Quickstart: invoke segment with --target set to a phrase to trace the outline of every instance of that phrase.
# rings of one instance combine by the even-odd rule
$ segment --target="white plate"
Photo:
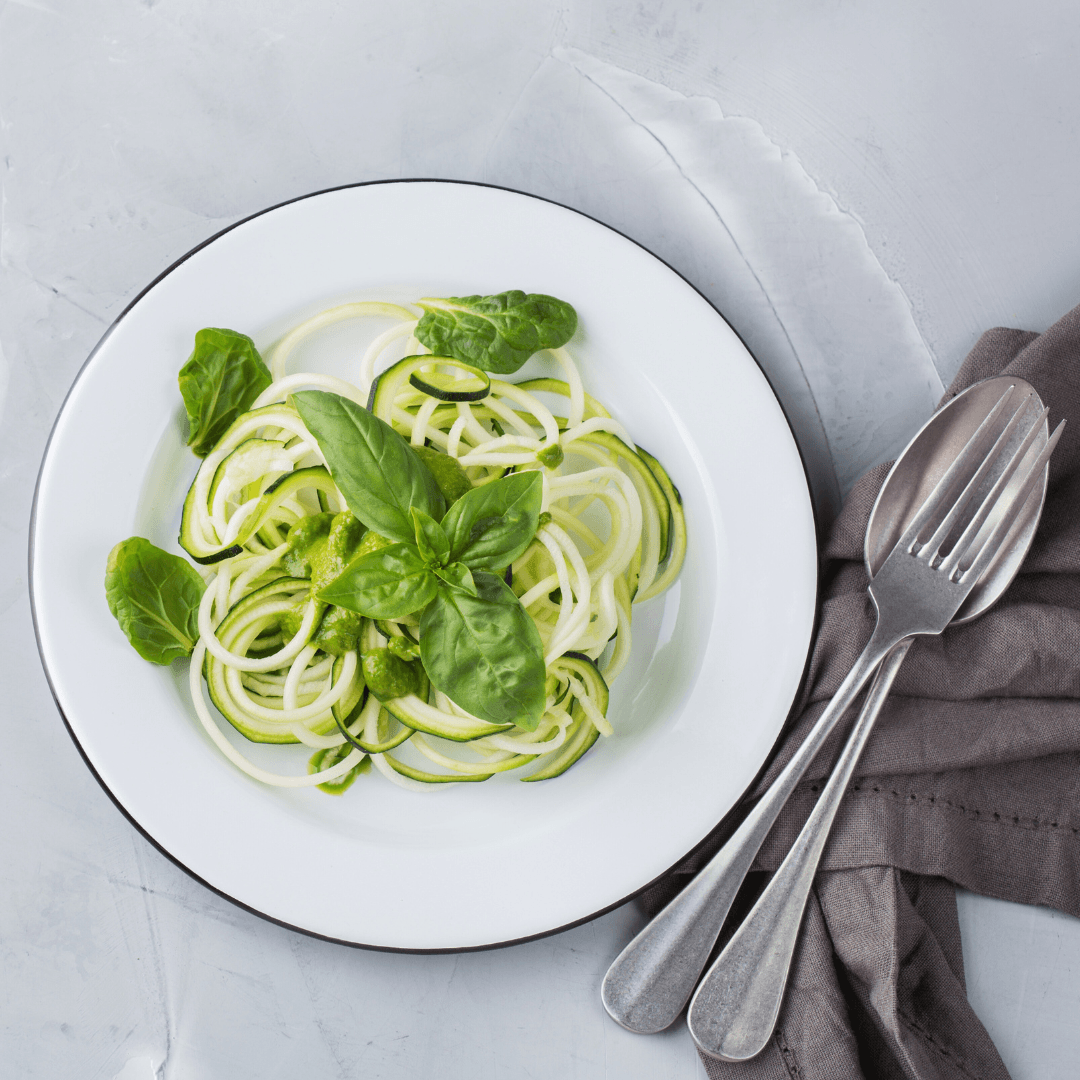
[[[111,328],[79,374],[55,425],[41,470],[31,540],[31,590],[40,651],[59,708],[92,770],[133,823],[168,856],[215,890],[266,917],[326,938],[384,948],[439,950],[483,947],[544,934],[604,912],[659,877],[704,838],[745,790],[774,744],[798,687],[809,645],[816,597],[816,552],[813,519],[802,465],[785,418],[758,367],[725,320],[674,271],[630,240],[587,217],[546,201],[487,186],[420,181],[353,186],[302,198],[246,220],[191,252],[148,288]],[[138,533],[174,551],[180,502],[197,462],[183,446],[185,421],[175,379],[199,327],[220,325],[248,332],[264,348],[301,318],[343,300],[498,292],[511,287],[556,295],[575,304],[582,327],[572,344],[588,387],[667,468],[684,495],[691,541],[682,579],[669,593],[636,611],[634,658],[614,687],[609,714],[616,730],[562,778],[526,785],[510,776],[413,795],[371,773],[342,797],[267,788],[236,771],[211,745],[189,707],[182,664],[165,669],[143,662],[126,642],[107,609],[102,580],[108,551],[120,539]],[[342,373],[357,344],[346,330],[329,333],[289,367],[318,363]],[[254,758],[303,771],[306,751],[246,745]]]

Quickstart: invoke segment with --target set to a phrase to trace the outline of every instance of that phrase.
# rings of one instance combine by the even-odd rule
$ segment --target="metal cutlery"
[[[834,727],[884,657],[897,647],[865,710],[870,720],[843,761],[852,770],[877,710],[913,635],[941,633],[950,621],[967,621],[991,604],[1014,574],[1033,536],[1045,486],[1046,464],[1062,428],[1046,438],[1046,411],[1031,387],[1017,379],[997,379],[972,387],[935,416],[898,459],[876,502],[867,537],[867,564],[872,576],[869,591],[878,615],[871,639],[795,755],[728,841],[690,885],[633,940],[610,967],[601,993],[607,1011],[623,1026],[644,1033],[662,1030],[676,1019],[691,994],[744,876],[786,800]],[[752,1055],[761,1030],[771,1035],[807,890],[842,787],[839,781],[814,817],[816,833],[807,839],[771,895],[779,898],[786,888],[804,889],[801,898],[772,902],[773,911],[752,913],[745,932],[738,932],[698,992],[691,1008],[691,1031],[706,1052],[737,1060]],[[788,935],[771,948],[779,917]],[[746,1016],[756,1017],[752,1034],[747,1036]]]

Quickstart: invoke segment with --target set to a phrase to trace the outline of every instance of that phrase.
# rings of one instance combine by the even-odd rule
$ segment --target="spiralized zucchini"
[[[687,544],[680,496],[658,461],[635,445],[627,432],[585,388],[567,349],[550,349],[564,377],[509,382],[426,354],[414,336],[416,316],[395,304],[360,303],[327,310],[285,335],[270,361],[274,381],[230,428],[202,464],[185,502],[181,541],[198,563],[207,586],[199,612],[200,637],[191,660],[190,688],[198,717],[213,741],[234,764],[265,784],[343,792],[366,761],[395,784],[424,791],[442,783],[485,780],[499,772],[522,769],[526,780],[546,779],[565,771],[603,735],[611,735],[607,689],[630,657],[632,606],[661,594],[678,576]],[[314,386],[363,402],[415,447],[431,447],[456,459],[475,487],[514,471],[539,470],[543,478],[542,522],[529,548],[513,564],[507,579],[539,631],[548,675],[545,710],[536,731],[488,723],[466,713],[425,681],[425,691],[381,702],[364,686],[362,655],[400,636],[403,646],[418,641],[419,623],[414,616],[391,622],[362,619],[358,646],[337,657],[321,648],[315,636],[326,607],[310,597],[310,581],[290,576],[283,563],[291,527],[314,514],[346,508],[312,436],[288,401],[289,393]],[[283,374],[287,355],[309,334],[340,319],[390,315],[397,323],[374,339],[360,363],[359,386],[314,373]],[[203,694],[203,679],[218,711],[252,742],[302,743],[315,751],[307,775],[279,775],[253,764],[224,736]],[[389,347],[400,351],[403,338],[407,355],[375,378]],[[405,745],[412,746],[411,763],[399,755]]]

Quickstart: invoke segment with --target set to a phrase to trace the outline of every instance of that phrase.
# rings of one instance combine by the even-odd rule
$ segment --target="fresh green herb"
[[[537,472],[509,475],[468,493],[452,506],[440,523],[414,507],[409,512],[414,521],[414,543],[394,544],[355,558],[334,581],[316,591],[317,599],[343,606],[373,618],[396,619],[418,610],[430,602],[439,579],[449,586],[474,593],[470,570],[502,571],[527,548],[537,529],[543,482]]]
[[[414,544],[393,544],[353,560],[341,575],[318,592],[317,598],[372,618],[397,619],[423,608],[434,598],[439,581]]]
[[[431,566],[443,566],[450,554],[451,546],[445,531],[439,523],[421,510],[414,507],[410,511],[413,520],[416,545],[425,563]]]
[[[436,355],[452,357],[485,370],[503,374],[515,372],[538,350],[563,346],[574,335],[577,325],[577,314],[571,305],[550,296],[513,290],[494,295],[422,299],[416,302],[426,311],[415,329],[416,337]]]
[[[396,542],[411,544],[415,539],[409,508],[415,507],[439,520],[445,509],[445,502],[432,474],[404,439],[388,425],[354,402],[338,395],[321,391],[303,391],[293,396],[292,400],[307,428],[315,437],[326,459],[331,474],[352,513],[369,528]]]
[[[464,562],[470,569],[501,572],[525,551],[537,531],[544,482],[539,472],[531,471],[512,474],[469,492],[451,507],[441,524],[450,540],[452,560]]]
[[[527,730],[535,730],[544,711],[546,674],[541,641],[536,626],[510,588],[496,576],[481,571],[473,575],[477,590],[476,597],[456,589],[441,589],[421,617],[421,656],[430,680],[457,704],[480,718],[496,723],[512,723]]]
[[[251,339],[245,335],[226,329],[207,328],[196,332],[194,351],[179,373],[179,388],[184,401],[190,427],[188,444],[196,455],[206,457],[235,419],[248,410],[259,394],[271,384],[271,375]]]
[[[190,655],[198,638],[198,609],[205,587],[201,577],[184,559],[164,551],[140,537],[132,537],[117,544],[109,554],[105,579],[106,596],[109,608],[136,651],[146,660],[167,666],[174,658]]]
[[[312,586],[318,600],[376,619],[398,619],[421,610],[437,633],[456,627],[465,635],[450,653],[461,661],[440,660],[437,671],[427,670],[436,687],[478,717],[497,723],[513,722],[534,730],[543,709],[543,652],[538,633],[513,592],[500,580],[498,589],[481,588],[480,579],[502,571],[525,551],[537,531],[543,488],[542,476],[534,471],[512,474],[465,493],[446,511],[433,476],[406,441],[384,423],[348,400],[319,391],[296,395],[297,408],[316,439],[353,513],[396,543],[366,551],[368,536],[357,547],[358,554],[332,581]],[[314,578],[320,555],[314,550],[310,558]],[[531,685],[536,672],[540,671],[540,692]],[[486,629],[480,626],[486,616],[491,621]],[[421,651],[426,668],[429,653]]]
[[[446,586],[463,591],[473,596],[477,596],[477,589],[471,571],[463,562],[455,562],[445,566],[436,568],[434,571],[439,578]]]

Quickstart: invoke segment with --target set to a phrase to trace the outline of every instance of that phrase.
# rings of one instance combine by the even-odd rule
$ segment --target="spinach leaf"
[[[139,655],[152,662],[167,666],[174,658],[190,655],[199,636],[198,609],[205,587],[203,579],[184,559],[164,551],[141,537],[132,537],[115,545],[108,557],[105,580],[106,597],[110,610]]]
[[[485,370],[503,374],[515,372],[539,349],[559,347],[570,340],[577,328],[577,315],[571,305],[550,296],[511,290],[497,295],[438,298],[425,298],[416,302],[426,311],[415,329],[415,336],[435,354],[456,358]]]
[[[438,580],[425,563],[414,545],[399,542],[354,559],[339,576],[316,593],[318,599],[372,618],[397,619],[425,607],[436,595]]]
[[[226,329],[207,328],[197,331],[193,353],[178,374],[179,388],[184,401],[190,427],[188,444],[196,455],[204,457],[211,451],[234,420],[248,409],[261,392],[272,383],[271,375],[251,339],[245,335]]]
[[[474,596],[477,596],[477,588],[470,570],[464,563],[454,562],[446,566],[433,568],[434,572],[446,586],[462,590]]]
[[[358,404],[338,395],[321,391],[302,391],[291,399],[308,429],[316,439],[334,479],[353,514],[369,528],[398,543],[413,544],[415,537],[409,508],[416,507],[437,520],[443,516],[445,502],[433,476],[405,440],[389,426]]]
[[[439,588],[434,600],[421,616],[420,632],[421,659],[432,683],[460,706],[479,718],[495,723],[513,723],[526,730],[536,730],[545,705],[545,669],[542,645],[536,626],[510,588],[491,573],[475,573],[476,597],[457,589]]]
[[[414,527],[416,545],[423,559],[428,565],[442,567],[450,554],[450,544],[445,532],[440,524],[421,510],[413,506],[410,511]]]
[[[537,532],[542,496],[542,477],[538,471],[512,474],[468,492],[451,507],[443,519],[442,526],[450,541],[451,559],[461,561],[472,569],[500,572],[524,552]]]

